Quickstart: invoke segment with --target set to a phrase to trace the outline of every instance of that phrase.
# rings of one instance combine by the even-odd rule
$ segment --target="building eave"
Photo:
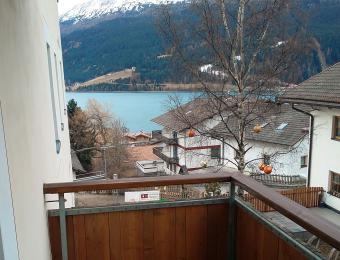
[[[302,98],[297,99],[295,98],[281,97],[280,99],[279,97],[279,103],[283,104],[284,103],[297,104],[301,104],[315,106],[325,107],[332,108],[336,108],[340,109],[340,103],[331,102],[325,101],[316,100],[306,99],[300,99]]]

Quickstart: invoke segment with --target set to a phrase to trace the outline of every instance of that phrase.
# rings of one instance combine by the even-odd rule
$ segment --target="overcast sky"
[[[86,0],[59,0],[58,7],[60,16],[62,14],[63,14],[72,8],[75,5],[83,2]]]

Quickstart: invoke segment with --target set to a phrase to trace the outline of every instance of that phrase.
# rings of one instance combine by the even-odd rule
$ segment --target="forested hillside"
[[[140,76],[140,82],[156,83],[171,82],[190,82],[190,78],[183,73],[179,73],[169,60],[157,57],[165,53],[164,46],[157,30],[154,17],[151,12],[148,12],[138,15],[121,16],[111,20],[101,22],[89,27],[80,28],[68,34],[63,34],[62,41],[64,58],[65,76],[67,84],[71,84],[75,82],[83,82],[90,79],[110,72],[122,70],[128,68],[135,67]],[[309,14],[308,25],[310,36],[315,38],[320,45],[328,66],[340,60],[340,1],[325,1],[307,0],[303,6],[304,10]],[[317,50],[315,50],[309,62],[303,65],[303,75],[301,80],[310,76],[321,70],[321,65]],[[185,15],[185,11],[179,9],[179,14]]]

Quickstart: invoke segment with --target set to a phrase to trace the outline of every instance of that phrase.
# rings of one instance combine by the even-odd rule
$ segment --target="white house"
[[[0,174],[0,259],[13,260],[46,260],[51,259],[46,208],[54,205],[44,201],[56,198],[43,196],[43,183],[72,181],[72,167],[70,153],[68,127],[65,103],[62,57],[59,24],[56,0],[1,0],[0,5]],[[67,201],[68,205],[72,205],[72,196],[68,196]]]
[[[258,167],[261,162],[271,165],[273,169],[272,174],[287,175],[298,175],[307,179],[308,167],[309,133],[308,133],[309,117],[294,110],[288,105],[283,105],[280,109],[272,114],[268,113],[265,117],[262,122],[253,122],[255,126],[258,123],[261,125],[261,131],[258,133],[254,133],[253,126],[250,126],[250,131],[246,131],[246,140],[250,149],[246,154],[245,161],[249,163],[246,168],[250,173],[260,173]],[[225,145],[224,148],[224,158],[231,160],[231,162],[227,161],[224,163],[229,167],[236,167],[233,163],[235,156],[235,150]],[[234,139],[230,137],[230,133],[226,132],[224,142],[231,144],[236,148],[236,143]],[[221,122],[212,130],[220,131],[224,126]]]
[[[311,147],[309,181],[309,186],[322,186],[326,192],[324,194],[324,202],[330,207],[340,210],[340,62],[319,73],[302,83],[296,88],[288,90],[279,100],[283,103],[290,103],[301,110],[301,113],[306,113],[305,109],[301,109],[301,104],[305,106],[309,106],[311,122]]]
[[[224,125],[222,124],[219,116],[208,113],[203,100],[195,100],[176,109],[181,111],[181,113],[175,110],[170,111],[152,120],[163,127],[163,147],[155,151],[165,162],[165,166],[169,174],[190,172],[205,167],[210,167],[215,166],[236,168],[235,154],[235,150],[229,147],[228,144],[234,145],[234,140],[227,133],[223,136],[223,140],[219,139],[218,140],[206,135],[200,135],[199,132],[217,131],[220,133],[228,132],[223,130]],[[259,171],[257,166],[265,158],[267,163],[273,167],[273,174],[290,175],[299,175],[306,178],[307,174],[309,141],[308,134],[309,119],[307,115],[302,114],[292,109],[289,105],[281,106],[279,113],[267,114],[266,120],[259,122],[262,126],[260,133],[253,133],[253,126],[250,127],[246,137],[248,144],[251,149],[246,153],[247,171],[254,173]],[[190,134],[189,125],[197,129],[194,137],[189,137]],[[185,120],[180,116],[187,115]],[[233,125],[231,121],[230,128]],[[272,105],[276,109],[276,105]]]
[[[207,137],[203,137],[196,133],[194,137],[188,137],[188,125],[195,125],[203,127],[212,128],[218,124],[219,122],[217,118],[205,109],[205,101],[201,99],[196,99],[186,104],[181,107],[187,117],[188,122],[182,121],[176,116],[176,110],[172,110],[153,119],[152,121],[162,126],[162,136],[163,146],[159,148],[154,148],[154,153],[160,157],[165,163],[164,169],[169,174],[184,174],[202,168],[202,164],[205,163],[209,166],[216,166],[221,164],[222,146],[221,142]]]

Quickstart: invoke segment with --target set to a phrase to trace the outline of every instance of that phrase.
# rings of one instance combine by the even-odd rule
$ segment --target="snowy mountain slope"
[[[83,4],[78,5],[61,16],[61,29],[66,83],[82,82],[115,71],[119,71],[136,66],[142,81],[159,82],[188,82],[187,74],[183,76],[171,64],[169,59],[158,59],[162,54],[166,54],[164,45],[156,28],[154,19],[155,7],[166,0],[82,0]],[[340,0],[306,0],[306,8],[311,16],[307,26],[311,34],[319,40],[322,50],[326,55],[326,64],[332,64],[340,60]],[[173,11],[183,20],[191,18],[187,11],[187,0],[168,0],[176,5]],[[311,64],[301,65],[305,78],[316,73],[319,69],[318,59],[313,55],[313,60]],[[209,66],[201,69],[205,71],[209,70]]]
[[[185,0],[86,0],[84,3],[76,5],[76,6],[61,16],[60,19],[61,23],[70,22],[76,24],[83,21],[93,20],[94,19],[119,13],[136,12],[140,12],[149,7],[158,5],[164,3],[172,3],[185,2]]]

